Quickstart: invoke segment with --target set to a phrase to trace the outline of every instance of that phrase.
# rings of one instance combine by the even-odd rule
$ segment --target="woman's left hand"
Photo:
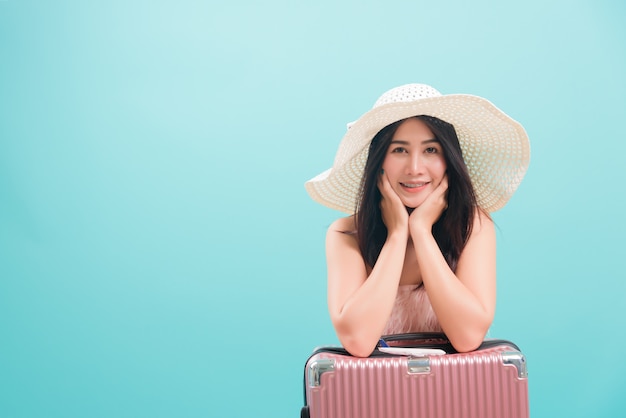
[[[439,184],[420,206],[417,207],[411,214],[409,218],[409,223],[411,232],[415,231],[427,231],[430,233],[434,224],[441,216],[443,211],[447,209],[447,202],[448,180],[447,175],[445,175]]]

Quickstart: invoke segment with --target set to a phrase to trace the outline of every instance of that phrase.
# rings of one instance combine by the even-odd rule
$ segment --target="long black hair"
[[[473,219],[478,207],[468,171],[463,158],[458,138],[453,125],[432,116],[419,115],[414,117],[427,125],[442,146],[447,169],[448,183],[447,201],[448,207],[433,226],[432,233],[450,268],[455,271],[461,253],[472,231]],[[360,186],[360,193],[355,210],[357,239],[362,256],[369,267],[374,266],[387,237],[387,229],[383,221],[380,205],[381,195],[377,185],[382,165],[395,132],[406,119],[402,119],[385,127],[377,133],[370,144],[368,156]]]

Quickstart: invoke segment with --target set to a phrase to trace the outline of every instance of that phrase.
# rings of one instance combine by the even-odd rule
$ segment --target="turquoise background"
[[[325,228],[340,214],[310,201],[302,183],[330,166],[346,123],[359,117],[387,89],[408,82],[427,82],[443,92],[483,95],[525,125],[531,139],[532,157],[528,175],[507,207],[493,215],[498,225],[498,310],[490,335],[515,340],[529,357],[531,417],[617,417],[626,413],[626,366],[621,353],[626,340],[624,256],[625,221],[624,172],[626,97],[626,6],[619,0],[497,2],[493,1],[264,1],[199,2],[187,1],[0,1],[0,417],[294,417],[302,405],[302,367],[313,346],[337,342],[326,312],[324,242]]]

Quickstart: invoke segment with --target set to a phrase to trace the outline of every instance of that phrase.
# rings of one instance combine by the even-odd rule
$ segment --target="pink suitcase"
[[[525,357],[514,343],[504,340],[487,340],[475,351],[468,353],[457,353],[442,334],[406,334],[382,337],[391,346],[436,348],[445,350],[445,355],[412,356],[386,354],[377,349],[367,358],[352,357],[341,347],[322,347],[315,349],[305,365],[304,382],[305,405],[301,411],[301,418],[529,418],[529,410],[527,371]]]

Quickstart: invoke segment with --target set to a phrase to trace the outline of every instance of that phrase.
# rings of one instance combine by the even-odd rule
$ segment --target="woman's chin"
[[[401,199],[404,205],[408,210],[409,208],[413,210],[420,206],[424,199],[418,199],[412,198],[414,199],[408,199],[405,198]]]
[[[415,209],[419,206],[419,203],[412,202],[404,200],[403,203],[407,210],[411,210],[411,211]]]

